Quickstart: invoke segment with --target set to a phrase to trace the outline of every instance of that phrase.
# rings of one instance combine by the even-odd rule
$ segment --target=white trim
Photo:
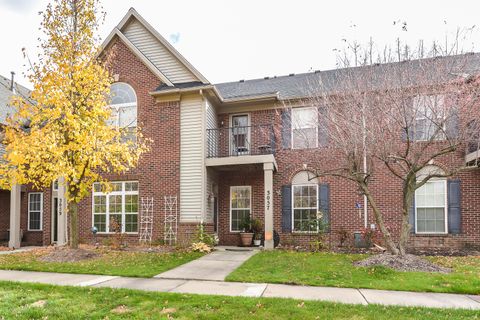
[[[28,200],[28,211],[27,226],[27,230],[30,231],[43,231],[43,192],[32,192],[28,193],[27,202]],[[40,195],[40,228],[38,229],[31,229],[30,226],[30,215],[31,211],[30,204],[31,206],[30,200],[30,196],[33,195],[38,195],[36,194]],[[37,212],[39,211],[34,211]]]
[[[140,23],[144,27],[163,45],[164,45],[171,54],[177,59],[195,76],[204,84],[208,84],[210,82],[196,69],[162,36],[133,8],[130,8],[126,15],[122,19],[118,25],[114,29],[105,40],[102,45],[102,51],[107,48],[110,43],[115,35],[117,30],[122,36],[126,38],[120,30],[123,29],[132,17],[136,18]],[[163,77],[165,77],[166,81],[165,83],[170,86],[174,85],[162,74]],[[160,71],[155,67],[156,70]]]
[[[252,196],[253,198],[252,191],[252,187],[249,185],[243,185],[239,186],[230,186],[229,205],[230,210],[229,211],[229,232],[232,233],[238,233],[242,232],[240,230],[236,231],[233,231],[232,228],[232,193],[233,189],[238,188],[248,188],[250,196],[249,202],[250,218],[252,217]]]
[[[291,204],[292,202],[291,209],[291,229],[292,233],[306,233],[308,234],[313,233],[317,233],[319,230],[317,224],[317,231],[304,231],[294,230],[294,210],[297,209],[311,209],[311,207],[307,207],[303,208],[303,207],[299,208],[295,208],[294,201],[294,188],[296,187],[311,186],[315,186],[316,188],[316,194],[317,212],[318,214],[319,208],[319,186],[318,184],[310,183],[303,183],[301,184],[292,184],[291,187]]]
[[[443,232],[420,232],[418,231],[417,210],[417,192],[418,188],[415,192],[415,206],[414,210],[415,216],[415,234],[424,235],[443,235],[448,234],[448,189],[447,180],[445,179],[432,179],[427,182],[427,183],[431,182],[435,182],[442,181],[444,184],[445,195],[444,204],[444,211],[445,231]],[[439,207],[419,207],[422,208],[441,208]]]
[[[95,185],[99,183],[97,182],[92,185],[92,199],[91,203],[92,207],[92,224],[91,222],[92,229],[95,225],[94,219],[95,215],[105,215],[106,219],[105,224],[105,232],[98,232],[98,234],[114,234],[114,232],[110,232],[109,227],[110,229],[109,222],[110,222],[109,197],[113,195],[119,195],[122,197],[121,204],[122,208],[122,212],[118,213],[112,213],[112,215],[122,215],[122,224],[121,222],[122,229],[121,233],[126,234],[138,234],[140,226],[139,224],[140,210],[140,205],[138,202],[137,209],[137,232],[125,232],[125,216],[128,214],[135,214],[133,213],[125,213],[125,196],[130,195],[137,195],[137,199],[139,200],[139,182],[134,180],[128,181],[111,181],[110,184],[121,183],[122,185],[122,191],[112,191],[108,193],[101,192],[95,191]],[[94,197],[96,196],[105,196],[105,202],[106,210],[105,214],[100,213],[96,214],[95,211],[95,204]],[[137,191],[125,191],[125,183],[137,183]]]
[[[119,30],[115,28],[112,32],[112,40],[114,35],[118,36],[120,40],[124,42],[124,43],[131,51],[135,55],[145,64],[147,68],[157,76],[161,81],[169,86],[173,86],[173,84],[155,65],[143,55],[143,53],[128,40],[128,38]],[[104,45],[103,50],[107,47]]]
[[[294,131],[293,120],[293,111],[295,110],[299,110],[312,109],[317,110],[317,107],[304,106],[303,107],[299,107],[291,108],[291,113],[290,118],[291,120],[290,129],[291,138],[290,136],[291,142],[291,149],[298,150],[307,149],[318,148],[318,125],[319,121],[318,116],[318,111],[314,112],[317,116],[317,120],[316,121],[317,125],[315,127],[315,133],[316,131],[315,138],[315,145],[314,147],[300,148],[294,146],[293,131]],[[313,129],[309,127],[304,127],[306,128],[299,128],[302,129]]]
[[[229,156],[233,151],[233,147],[232,143],[233,137],[233,117],[237,117],[246,116],[247,118],[247,142],[249,142],[250,143],[248,151],[240,153],[237,154],[240,155],[250,155],[252,150],[251,149],[251,117],[250,113],[238,113],[234,114],[230,114],[229,117]]]

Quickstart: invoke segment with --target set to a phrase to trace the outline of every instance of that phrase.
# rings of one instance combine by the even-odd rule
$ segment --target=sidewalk
[[[190,280],[149,278],[134,278],[110,276],[37,272],[17,271],[10,271],[0,270],[0,280],[24,282],[31,282],[58,285],[65,285],[87,287],[98,287],[121,288],[149,291],[180,293],[254,297],[264,297],[293,298],[303,300],[313,300],[365,305],[372,304],[439,308],[456,308],[480,310],[480,296],[471,296],[459,294],[427,293],[343,288],[299,286],[272,284],[225,282],[221,281]]]
[[[204,280],[221,281],[225,280],[226,276],[232,272],[252,256],[258,252],[258,250],[250,249],[243,249],[232,247],[216,247],[216,250],[209,254],[173,269],[169,270],[154,277],[155,278],[193,280]]]

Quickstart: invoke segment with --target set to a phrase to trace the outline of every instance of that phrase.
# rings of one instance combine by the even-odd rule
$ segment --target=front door
[[[231,131],[231,155],[235,156],[238,155],[244,155],[249,153],[250,149],[250,128],[248,125],[248,115],[234,115],[231,119],[232,124]]]

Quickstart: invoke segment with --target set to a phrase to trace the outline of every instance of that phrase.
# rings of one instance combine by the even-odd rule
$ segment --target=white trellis
[[[169,245],[176,244],[177,240],[177,196],[165,196],[164,199],[165,216],[164,227],[164,242]]]
[[[142,197],[141,200],[140,224],[140,232],[139,243],[145,243],[151,244],[152,239],[153,227],[153,198],[146,198]]]

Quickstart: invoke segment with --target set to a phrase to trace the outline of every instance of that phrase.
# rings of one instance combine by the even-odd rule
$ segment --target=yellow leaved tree
[[[28,184],[39,189],[50,186],[59,176],[65,180],[69,231],[69,245],[73,248],[78,248],[78,205],[81,199],[88,195],[95,181],[103,181],[102,173],[122,173],[137,165],[141,155],[148,150],[148,142],[137,128],[132,139],[132,131],[108,125],[111,112],[108,107],[112,78],[106,66],[108,59],[98,60],[99,47],[96,32],[105,14],[99,12],[99,0],[54,0],[42,14],[41,28],[45,34],[45,38],[40,40],[41,53],[37,62],[30,65],[29,79],[33,84],[32,103],[17,97],[13,102],[17,109],[17,113],[11,117],[5,131],[4,141],[6,148],[5,161],[0,166],[0,185],[7,188],[13,184]]]

